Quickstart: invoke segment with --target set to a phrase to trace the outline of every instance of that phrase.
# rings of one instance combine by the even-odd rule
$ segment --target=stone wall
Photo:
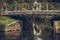
[[[5,25],[5,32],[9,31],[13,32],[11,31],[17,31],[21,30],[21,26],[22,27],[20,22],[19,21],[16,21],[12,22],[12,23],[7,25],[6,27]]]

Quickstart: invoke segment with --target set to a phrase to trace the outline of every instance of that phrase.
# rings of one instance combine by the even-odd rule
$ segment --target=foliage
[[[60,28],[60,22],[59,20],[58,25]]]
[[[41,10],[47,10],[47,8],[46,3],[42,3],[44,4],[41,4]]]
[[[50,3],[48,7],[50,11],[51,10],[55,10],[56,9],[56,5],[51,4]]]
[[[15,10],[15,5],[14,7],[15,4],[15,2],[19,4],[20,4],[20,11],[21,10],[23,9],[21,8],[26,9],[28,8],[28,5],[21,5],[21,2],[23,4],[28,3],[29,5],[29,9],[31,9],[33,6],[29,3],[34,3],[35,0],[7,0],[8,6],[9,4],[8,10],[11,6],[12,8],[9,10],[13,10],[11,11]],[[41,1],[43,3],[41,7],[42,10],[46,10],[47,9],[47,5],[45,3],[49,1],[47,0],[36,0],[40,3]],[[49,4],[48,9],[51,10],[55,10],[56,9],[56,5],[52,4]],[[19,8],[16,4],[17,8],[18,11]],[[13,6],[13,7],[12,7],[12,6]]]
[[[37,21],[37,23],[41,29],[42,31],[41,38],[44,40],[52,40],[52,35],[53,37],[52,33],[53,27],[52,28],[50,19],[52,19],[52,16],[43,16],[45,15],[41,16],[34,21]]]
[[[6,17],[8,18],[0,16],[0,23],[5,25],[9,24],[14,21],[16,20]]]

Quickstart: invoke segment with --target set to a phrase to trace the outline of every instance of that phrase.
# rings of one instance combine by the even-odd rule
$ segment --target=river
[[[0,40],[19,40],[20,35],[20,31],[16,31],[12,32],[0,32]]]
[[[0,32],[0,40],[20,40],[20,37],[23,37],[20,35],[20,31],[15,31],[11,32]],[[41,38],[37,37],[36,36],[35,40],[43,40]],[[28,38],[24,38],[21,40],[26,40]]]

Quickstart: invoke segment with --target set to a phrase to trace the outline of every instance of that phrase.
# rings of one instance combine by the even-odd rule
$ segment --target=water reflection
[[[15,31],[11,32],[5,32],[5,40],[18,40],[19,35],[20,37],[20,32],[22,31]]]
[[[0,40],[4,40],[5,38],[4,32],[0,32]]]
[[[0,28],[0,40],[19,40],[20,37],[21,36],[22,30],[20,28],[16,30],[8,30],[8,31],[4,32],[4,29],[3,26],[0,25],[1,28]],[[1,30],[2,29],[2,30]]]

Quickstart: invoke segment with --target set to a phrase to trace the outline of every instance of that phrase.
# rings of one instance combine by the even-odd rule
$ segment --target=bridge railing
[[[25,3],[21,4],[23,3],[18,4],[20,3],[10,4],[4,3],[4,4],[1,8],[0,6],[0,11],[22,11],[20,10],[25,11],[29,10],[27,11],[31,10],[35,10],[39,11],[46,10],[44,11],[49,10],[60,10],[60,3],[38,3],[34,4],[34,3],[29,4]]]

